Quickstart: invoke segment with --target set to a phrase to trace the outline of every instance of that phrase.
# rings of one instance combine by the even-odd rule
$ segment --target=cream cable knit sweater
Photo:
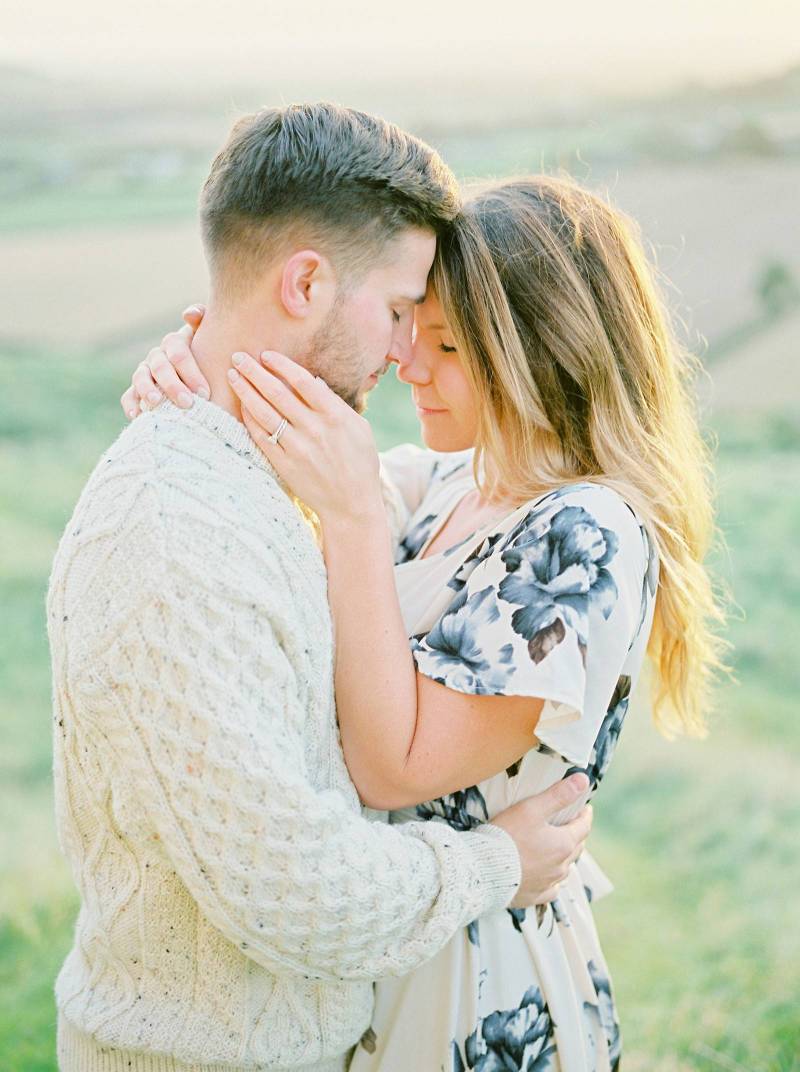
[[[507,905],[519,882],[519,860],[512,841],[496,827],[462,835],[434,822],[395,827],[363,818],[345,766],[335,723],[331,631],[324,563],[311,533],[240,422],[216,406],[198,399],[187,413],[166,402],[128,427],[97,465],[61,540],[50,581],[48,621],[53,667],[56,808],[60,839],[82,898],[74,942],[56,984],[63,1072],[312,1068],[337,1071],[371,1019],[372,978],[407,972],[436,953],[456,930],[484,912]]]

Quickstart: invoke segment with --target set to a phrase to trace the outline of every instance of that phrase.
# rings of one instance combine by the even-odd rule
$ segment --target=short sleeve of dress
[[[455,598],[430,630],[411,639],[418,671],[454,690],[475,695],[531,696],[546,701],[536,730],[537,740],[572,764],[586,765],[628,655],[646,617],[646,603],[655,590],[648,588],[649,542],[643,526],[617,492],[601,485],[585,484],[562,488],[534,504],[508,532],[485,540],[451,580]]]
[[[380,473],[382,494],[394,548],[398,545],[408,525],[410,519],[419,506],[427,491],[436,462],[436,455],[413,444],[403,444],[380,454]]]
[[[382,492],[395,548],[407,534],[409,525],[431,490],[432,486],[455,469],[460,469],[471,460],[472,450],[445,455],[410,444],[403,444],[380,454]],[[433,522],[436,517],[432,516],[427,521]]]

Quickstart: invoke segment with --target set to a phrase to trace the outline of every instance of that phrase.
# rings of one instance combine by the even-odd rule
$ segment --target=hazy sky
[[[551,0],[338,0],[135,0],[2,0],[0,60],[56,73],[148,84],[235,84],[278,74],[299,83],[349,78],[408,80],[434,85],[439,80],[522,79],[541,86],[653,90],[691,80],[711,83],[743,79],[774,72],[800,60],[800,0],[761,0],[738,4],[733,0],[667,0],[657,5],[647,0],[584,0],[555,3]]]

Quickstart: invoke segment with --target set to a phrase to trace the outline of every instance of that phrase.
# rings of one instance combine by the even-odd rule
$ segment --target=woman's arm
[[[529,697],[477,696],[457,692],[416,671],[398,602],[385,519],[378,509],[368,515],[333,517],[322,521],[330,603],[334,617],[336,641],[336,699],[343,745],[350,772],[364,803],[377,809],[395,809],[426,801],[477,783],[509,767],[532,747],[543,702]]]
[[[536,698],[466,695],[446,687],[417,672],[409,646],[396,591],[388,526],[381,498],[377,454],[369,425],[319,381],[282,354],[268,353],[261,364],[243,355],[230,380],[241,402],[246,425],[268,459],[295,494],[316,511],[322,527],[331,606],[336,636],[336,700],[343,745],[349,771],[364,803],[376,808],[392,809],[419,803],[476,783],[510,766],[535,744],[534,732],[544,703]],[[277,445],[269,440],[284,417],[289,422]]]

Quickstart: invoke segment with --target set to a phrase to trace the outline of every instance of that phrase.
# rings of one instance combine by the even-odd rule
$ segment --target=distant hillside
[[[709,402],[714,413],[750,413],[785,410],[800,413],[800,310],[757,336],[747,344],[713,367]]]

